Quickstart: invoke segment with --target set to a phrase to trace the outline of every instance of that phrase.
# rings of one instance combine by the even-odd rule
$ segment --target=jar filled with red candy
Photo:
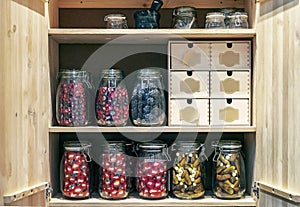
[[[73,142],[69,141],[64,143],[64,153],[63,158],[61,164],[61,190],[63,195],[67,198],[71,198],[80,199],[89,198],[90,194],[89,181],[89,163],[91,160],[89,153],[91,146],[91,144],[87,142]]]
[[[122,71],[117,69],[106,69],[101,72],[101,76],[99,86],[97,89],[95,105],[96,112],[96,116],[99,126],[120,126],[125,125],[129,116],[128,111],[129,113],[128,94],[125,84],[122,81],[124,77]]]
[[[162,143],[144,143],[138,145],[139,153],[139,159],[137,169],[137,185],[139,196],[146,199],[161,199],[167,197],[168,193],[168,186],[167,163],[169,160],[169,156],[167,152],[167,145]]]
[[[87,125],[90,119],[89,114],[89,85],[86,71],[74,70],[64,70],[58,74],[59,79],[59,83],[57,88],[56,99],[56,118],[59,125],[64,126],[83,126]]]
[[[100,177],[99,192],[101,197],[105,199],[123,199],[127,197],[129,193],[129,187],[130,189],[129,181],[129,177],[127,172],[128,168],[128,163],[126,158],[125,149],[125,142],[111,142],[103,147],[102,159],[101,160]]]

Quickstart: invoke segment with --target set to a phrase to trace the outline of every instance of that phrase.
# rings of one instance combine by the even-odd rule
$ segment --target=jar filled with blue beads
[[[163,125],[166,121],[166,106],[162,81],[162,75],[158,69],[154,68],[148,68],[146,69],[141,69],[138,73],[135,86],[133,90],[131,101],[131,117],[134,125],[139,126],[159,126]]]

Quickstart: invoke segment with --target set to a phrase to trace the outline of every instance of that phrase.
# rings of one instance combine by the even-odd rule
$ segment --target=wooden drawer
[[[222,126],[223,125],[238,125],[249,126],[250,124],[250,106],[249,99],[211,99],[210,102],[210,125]]]
[[[211,46],[212,60],[211,68],[212,70],[217,69],[215,70],[222,69],[228,70],[237,69],[250,69],[251,67],[251,63],[250,50],[251,48],[250,41],[240,42],[235,41],[231,42],[212,42]]]
[[[209,96],[209,72],[207,71],[171,71],[170,74],[170,90],[171,98],[208,98]]]
[[[185,41],[181,42],[177,41],[175,42],[170,42],[169,46],[170,64],[170,69],[179,70],[187,69],[200,70],[206,70],[210,69],[210,44],[207,42],[189,42]]]
[[[207,99],[174,99],[170,101],[170,108],[169,113],[170,118],[169,125],[172,126],[185,126],[189,125],[200,126],[208,126],[209,124],[209,100]]]
[[[211,72],[210,74],[211,78],[210,85],[210,97],[213,98],[250,98],[250,72],[248,71],[220,71],[216,72]]]

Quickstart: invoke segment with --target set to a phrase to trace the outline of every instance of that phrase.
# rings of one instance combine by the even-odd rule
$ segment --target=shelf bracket
[[[49,183],[47,182],[43,182],[45,183],[36,184],[38,185],[31,186],[23,190],[22,190],[9,194],[3,196],[4,203],[7,204],[20,200],[33,195],[42,191],[46,190],[46,199],[47,197],[47,189],[51,189]]]

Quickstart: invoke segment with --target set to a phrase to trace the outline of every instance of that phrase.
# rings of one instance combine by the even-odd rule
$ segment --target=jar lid
[[[162,149],[167,147],[167,144],[161,141],[151,141],[153,142],[142,143],[138,144],[138,148],[142,150],[162,150]]]
[[[173,13],[174,16],[192,16],[192,17],[196,16],[197,13],[196,8],[189,6],[182,6],[174,8]]]
[[[225,150],[236,150],[241,148],[242,146],[241,142],[237,140],[222,140],[216,143],[214,143],[211,145],[215,148],[219,148]]]
[[[75,141],[65,141],[63,146],[64,146],[65,149],[69,151],[81,151],[91,147],[92,146],[90,142],[82,141],[83,142]]]
[[[64,76],[62,75],[71,76],[82,76],[87,75],[87,71],[79,70],[81,69],[77,69],[73,68],[75,69],[61,69],[60,73],[59,71],[59,76]]]
[[[248,18],[248,14],[245,12],[237,12],[233,13],[230,17],[229,15],[229,18],[233,18],[240,17]]]
[[[125,20],[126,18],[126,16],[122,14],[109,14],[104,17],[104,21],[113,20]]]
[[[159,69],[155,68],[147,68],[143,69],[140,69],[138,73],[139,76],[146,77],[150,76],[151,77],[159,77],[159,78],[161,77],[161,73],[160,73]]]
[[[207,13],[206,18],[216,18],[214,17],[223,18],[224,20],[225,17],[223,13],[219,12],[209,12],[211,13]]]
[[[235,8],[223,8],[219,11],[226,14],[230,14],[235,12],[238,10]]]
[[[101,71],[101,76],[116,77],[123,77],[123,71],[119,69],[105,69]]]

